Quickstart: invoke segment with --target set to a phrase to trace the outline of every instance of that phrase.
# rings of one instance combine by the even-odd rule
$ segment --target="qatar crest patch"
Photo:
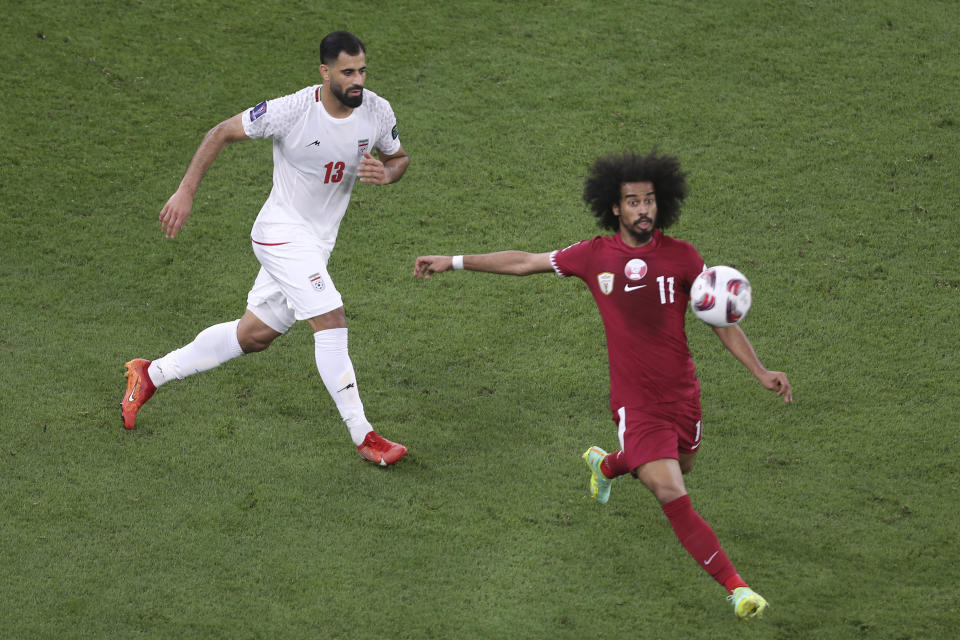
[[[614,279],[615,277],[613,273],[608,272],[604,272],[597,275],[598,284],[601,292],[605,295],[609,295],[613,290]]]

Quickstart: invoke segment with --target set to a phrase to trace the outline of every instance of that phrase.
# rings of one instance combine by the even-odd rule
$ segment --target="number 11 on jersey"
[[[663,275],[657,277],[657,281],[659,286],[660,298],[661,304],[668,304],[667,295],[667,289],[669,292],[669,303],[673,303],[675,299],[675,294],[674,285],[675,281],[674,277],[665,278]]]

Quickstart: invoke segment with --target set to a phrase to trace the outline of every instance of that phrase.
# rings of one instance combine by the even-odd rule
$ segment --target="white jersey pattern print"
[[[328,255],[334,247],[340,223],[348,206],[363,151],[371,151],[375,147],[385,154],[393,154],[400,149],[394,113],[388,101],[365,88],[362,103],[347,118],[331,118],[320,101],[320,85],[315,85],[286,96],[266,101],[245,112],[243,116],[244,132],[251,138],[273,138],[273,188],[253,226],[251,236],[254,241],[269,244],[314,240]]]

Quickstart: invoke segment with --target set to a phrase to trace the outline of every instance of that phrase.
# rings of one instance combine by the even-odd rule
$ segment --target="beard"
[[[635,241],[639,244],[645,244],[651,240],[655,228],[655,224],[651,224],[650,228],[645,230],[644,229],[640,229],[634,226],[625,226],[626,230]]]
[[[638,231],[631,228],[627,228],[628,233],[631,235],[638,244],[645,244],[651,240],[653,234],[653,230],[645,231]]]
[[[336,86],[331,83],[331,93],[345,106],[349,108],[357,108],[362,104],[363,98],[363,87],[348,87],[346,91],[342,90],[340,87]],[[355,88],[360,88],[360,92],[357,96],[353,97],[348,96],[346,92]]]

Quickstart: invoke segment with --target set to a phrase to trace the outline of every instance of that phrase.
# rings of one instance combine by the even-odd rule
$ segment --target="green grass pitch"
[[[586,2],[577,0],[432,2],[226,2],[117,0],[2,3],[0,161],[0,638],[619,638],[924,639],[958,634],[960,447],[958,211],[960,207],[960,6],[952,0]],[[423,282],[412,277],[417,254],[556,249],[599,232],[579,197],[586,168],[602,152],[655,148],[678,155],[690,176],[691,195],[673,235],[693,242],[710,263],[738,266],[754,285],[755,303],[743,326],[765,364],[790,375],[796,402],[787,407],[761,388],[705,328],[688,316],[689,338],[703,386],[705,440],[687,488],[742,575],[772,603],[762,622],[737,624],[721,589],[686,555],[651,496],[634,480],[618,481],[605,508],[590,500],[581,452],[592,444],[614,448],[601,322],[583,284],[545,275],[519,279],[457,272]],[[130,433],[120,427],[123,361],[158,356],[191,340],[204,327],[239,316],[257,268],[248,230],[270,187],[271,150],[263,141],[230,146],[209,171],[181,237],[164,240],[156,219],[208,127],[248,107],[319,81],[318,39],[340,27],[358,33],[368,46],[369,87],[392,101],[412,164],[402,182],[382,189],[358,184],[329,269],[345,299],[361,395],[374,426],[412,451],[398,467],[383,470],[361,463],[316,372],[309,330],[299,325],[267,351],[160,389]]]

